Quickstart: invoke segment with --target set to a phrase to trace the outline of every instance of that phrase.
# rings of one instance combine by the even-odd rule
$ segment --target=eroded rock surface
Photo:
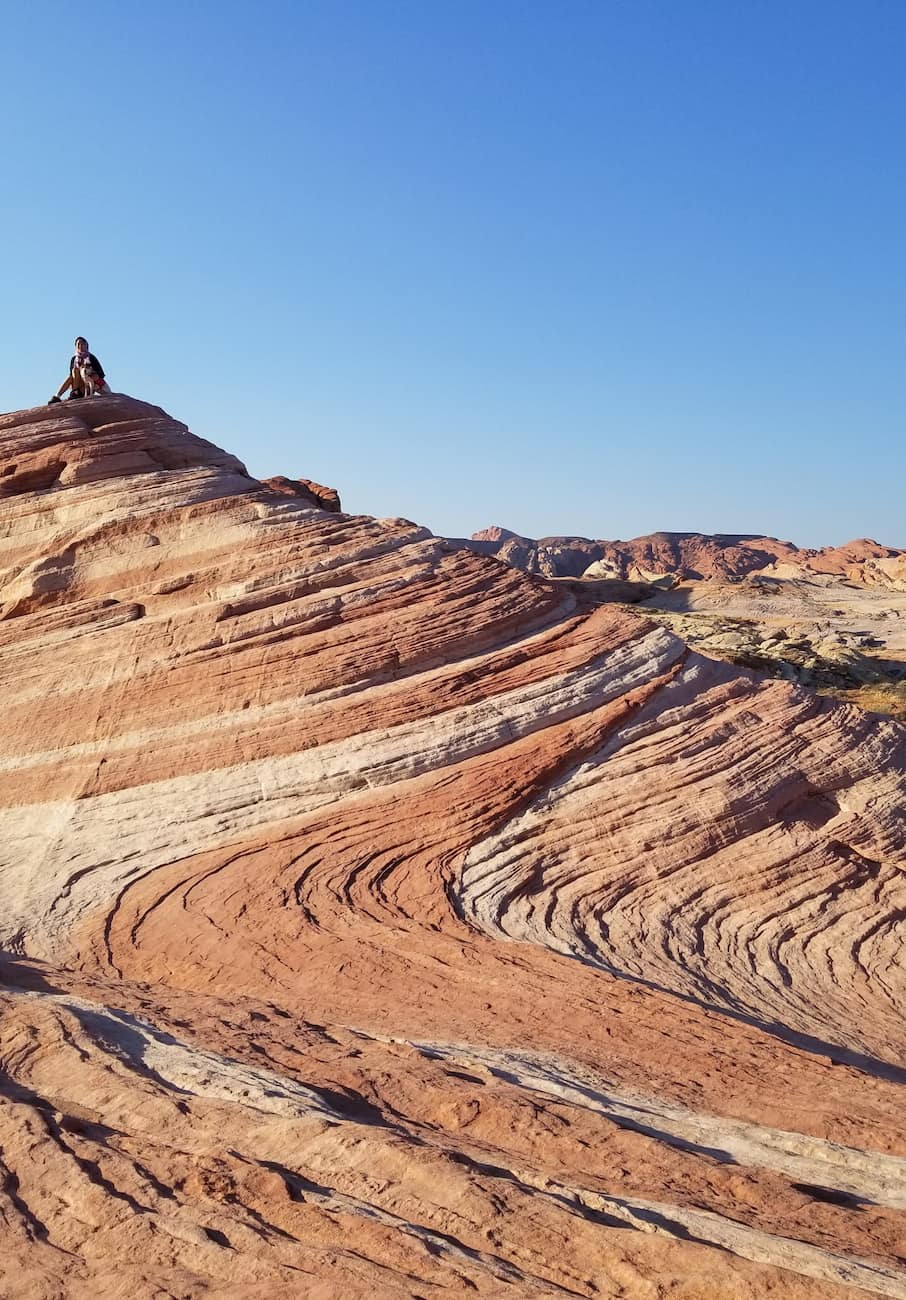
[[[672,575],[685,580],[737,580],[751,573],[795,577],[812,574],[830,575],[856,582],[906,591],[906,550],[885,546],[870,539],[859,539],[841,547],[801,548],[792,543],[769,537],[750,535],[707,535],[699,533],[657,532],[627,541],[595,540],[579,537],[546,537],[535,541],[496,526],[478,532],[457,544],[501,559],[524,571],[541,573],[550,577],[608,576],[631,581],[645,581],[654,576]]]
[[[906,552],[865,539],[837,548],[807,550],[770,538],[707,536],[699,534],[654,534],[627,542],[593,542],[578,538],[546,538],[535,542],[494,527],[456,544],[494,556],[521,570],[584,584],[583,601],[632,602],[704,653],[906,720]]]
[[[340,499],[336,489],[326,487],[307,479],[295,480],[279,475],[263,480],[263,485],[282,495],[302,498],[310,504],[338,514],[341,509]]]
[[[0,1062],[0,1291],[19,1296],[504,1296],[759,1297],[906,1296],[903,967],[906,729],[698,655],[670,630],[451,545],[408,521],[344,516],[250,479],[240,463],[147,404],[114,396],[0,417],[0,663],[7,699],[0,755]]]

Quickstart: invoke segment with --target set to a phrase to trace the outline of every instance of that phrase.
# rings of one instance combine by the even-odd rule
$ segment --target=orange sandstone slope
[[[249,477],[241,464],[144,402],[108,397],[0,417],[0,648],[5,704],[0,761],[2,981],[0,988],[0,1294],[13,1296],[594,1297],[906,1297],[903,956],[906,729],[698,656],[666,630],[610,610],[583,611],[566,589],[449,545],[407,521],[350,517]]]

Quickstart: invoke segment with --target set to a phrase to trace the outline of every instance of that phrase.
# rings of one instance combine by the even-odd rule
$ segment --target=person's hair
[[[78,347],[79,343],[84,343],[86,349],[89,347],[87,339],[79,335],[74,342],[74,346]]]

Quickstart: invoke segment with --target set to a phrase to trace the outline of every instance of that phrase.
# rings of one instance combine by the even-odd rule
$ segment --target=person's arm
[[[99,361],[93,354],[89,353],[89,359],[93,368],[98,376],[102,381],[105,380],[105,373]]]

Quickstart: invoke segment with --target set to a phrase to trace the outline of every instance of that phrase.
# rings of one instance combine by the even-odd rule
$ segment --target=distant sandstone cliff
[[[702,656],[667,629],[451,544],[407,520],[349,516],[305,480],[257,482],[239,461],[149,404],[114,396],[0,416],[0,1070],[0,1294],[20,1300],[117,1296],[362,1298],[543,1297],[818,1300],[906,1295],[903,1237],[906,1173],[903,918],[906,914],[906,728]],[[632,562],[663,564],[654,544]]]
[[[743,577],[752,573],[800,572],[839,575],[862,583],[895,586],[906,590],[906,550],[883,546],[864,538],[841,547],[807,550],[777,539],[757,536],[659,532],[627,541],[597,541],[576,537],[525,538],[496,526],[475,533],[461,544],[482,553],[493,555],[525,571],[553,577],[570,577],[611,575],[623,579],[644,581],[656,575],[673,575],[685,579],[707,579]]]
[[[536,541],[493,527],[455,544],[496,558],[526,572],[587,584],[586,597],[636,603],[698,650],[733,663],[816,689],[906,721],[906,552],[864,538],[841,547],[808,550],[768,537],[660,532],[626,542],[551,537]]]

